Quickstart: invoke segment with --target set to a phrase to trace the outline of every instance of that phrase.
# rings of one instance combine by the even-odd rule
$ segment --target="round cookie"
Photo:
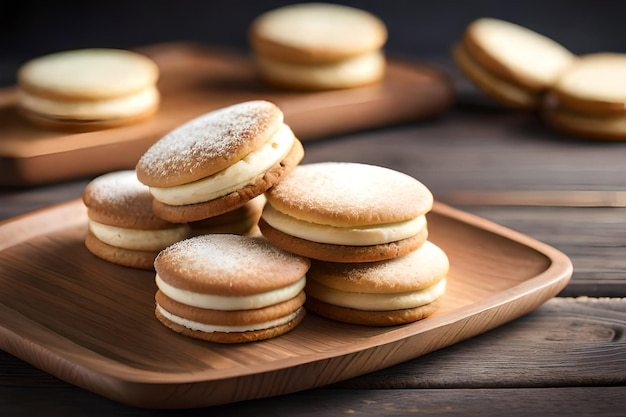
[[[555,41],[531,30],[507,21],[490,18],[481,18],[471,23],[464,32],[461,41],[453,47],[452,54],[455,62],[461,70],[477,87],[496,100],[511,107],[526,109],[540,109],[544,93],[576,59],[575,55]]]
[[[317,90],[352,88],[372,84],[380,81],[384,76],[386,61],[382,48],[387,40],[387,30],[385,24],[377,17],[366,11],[347,6],[327,3],[298,3],[271,10],[257,17],[252,23],[249,30],[249,41],[256,60],[256,65],[260,78],[270,84],[283,88]]]
[[[563,74],[551,89],[544,103],[543,117],[549,125],[568,133],[593,139],[603,139],[622,140],[626,139],[626,54],[614,53],[597,53],[583,56]]]
[[[236,104],[213,111],[193,119],[167,134],[151,146],[141,157],[136,167],[137,175],[140,181],[149,186],[154,198],[153,209],[157,215],[171,222],[191,222],[205,219],[222,214],[242,206],[282,180],[304,157],[303,146],[288,126],[283,123],[283,112],[274,104],[260,99]]]
[[[159,75],[159,70],[156,64],[146,56],[126,50],[102,48],[93,48],[58,52],[33,59],[22,65],[18,71],[18,103],[21,113],[29,120],[41,127],[78,131],[87,131],[133,124],[149,119],[156,113],[160,102],[160,95],[156,85]]]
[[[432,314],[438,307],[437,301],[445,293],[446,279],[449,269],[449,261],[444,251],[428,240],[422,247],[406,255],[389,260],[369,263],[331,263],[314,260],[307,275],[306,293],[307,297],[306,305],[308,310],[331,319],[348,323],[377,326],[388,326],[408,323],[422,319]]]
[[[407,175],[387,168],[371,165],[341,162],[327,162],[298,166],[282,181],[266,193],[267,202],[259,222],[259,227],[263,235],[275,245],[291,252],[314,259],[335,262],[372,262],[401,256],[418,248],[426,241],[428,234],[425,214],[432,208],[433,196],[427,187],[417,180]]]
[[[154,215],[152,211],[152,197],[148,188],[139,182],[133,169],[105,174],[94,179],[83,190],[82,199],[87,208],[88,222],[88,230],[85,240],[86,248],[96,256],[113,263],[125,266],[151,270],[155,259],[159,251],[172,244],[187,237],[189,233],[189,225],[170,223]]]
[[[304,316],[306,273],[311,265],[308,259],[284,251],[271,245],[264,238],[225,234],[213,234],[193,237],[174,244],[161,252],[155,260],[157,290],[155,316],[167,327],[186,336],[221,343],[235,343],[255,341],[278,336],[295,328]]]

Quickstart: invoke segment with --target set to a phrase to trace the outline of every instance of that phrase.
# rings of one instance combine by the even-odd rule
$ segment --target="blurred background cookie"
[[[22,114],[30,121],[41,127],[77,131],[87,131],[133,124],[149,119],[159,108],[160,96],[156,85],[159,75],[159,69],[153,61],[145,56],[128,50],[101,48],[92,48],[59,52],[32,59],[21,66],[18,72],[18,103]]]
[[[185,224],[173,224],[155,216],[152,212],[152,197],[148,188],[139,182],[133,169],[105,174],[94,179],[85,187],[82,197],[84,203],[88,210],[88,230],[85,241],[86,248],[96,256],[113,263],[125,266],[150,270],[154,268],[153,263],[159,251],[189,235],[189,227]]]
[[[216,234],[193,237],[173,245],[160,253],[155,262],[157,291],[155,314],[159,321],[172,330],[190,337],[221,343],[233,343],[248,342],[276,337],[294,329],[301,321],[306,313],[304,309],[306,274],[310,266],[310,260],[286,252],[271,245],[262,238],[225,234]]]
[[[507,21],[491,18],[481,18],[472,22],[464,31],[461,41],[454,45],[452,52],[455,63],[470,81],[481,90],[499,102],[515,108],[530,109],[539,109],[547,89],[551,87],[565,70],[575,61],[576,57],[562,45],[547,37],[524,27]]]
[[[382,48],[387,40],[387,30],[385,24],[377,17],[366,11],[347,6],[327,3],[300,3],[281,7],[262,14],[253,21],[249,30],[249,42],[255,57],[258,73],[263,80],[276,86],[296,89],[319,90],[349,88],[371,84],[380,81],[384,75],[386,61]]]
[[[597,53],[582,56],[563,74],[551,89],[549,95],[546,99],[543,114],[544,118],[548,124],[562,131],[578,136],[583,136],[588,138],[622,140],[626,140],[626,54],[614,53]]]

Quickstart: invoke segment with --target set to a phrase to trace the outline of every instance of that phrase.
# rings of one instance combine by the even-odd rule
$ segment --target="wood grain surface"
[[[551,300],[537,311],[520,318],[505,328],[496,329],[482,337],[464,341],[461,346],[453,346],[448,349],[430,354],[427,358],[377,372],[367,377],[356,378],[339,385],[345,387],[364,389],[383,389],[397,387],[398,380],[402,380],[405,388],[495,388],[520,387],[531,388],[576,386],[583,383],[599,386],[616,386],[626,383],[626,298],[617,299],[580,297],[574,298],[565,297]],[[533,346],[534,357],[526,355],[527,345]],[[481,351],[492,351],[490,355],[474,355]],[[451,372],[442,371],[442,362]],[[469,362],[473,363],[470,369],[464,369]]]

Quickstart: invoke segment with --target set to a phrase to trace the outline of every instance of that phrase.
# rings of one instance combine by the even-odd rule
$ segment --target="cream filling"
[[[59,118],[86,120],[113,119],[127,117],[145,112],[154,106],[159,100],[159,92],[155,86],[151,86],[134,94],[122,97],[110,99],[89,101],[85,100],[81,101],[69,101],[53,100],[32,95],[22,90],[18,90],[18,99],[20,104],[23,108],[37,113]]]
[[[319,224],[297,219],[287,215],[273,208],[270,204],[266,204],[261,217],[272,227],[287,234],[307,240],[320,243],[341,245],[360,246],[366,246],[394,242],[417,235],[426,225],[426,219],[424,215],[405,221],[379,225],[356,227],[341,227]]]
[[[249,324],[244,326],[236,326],[214,325],[201,323],[180,317],[169,312],[157,303],[156,307],[162,315],[169,320],[192,330],[206,332],[204,333],[222,332],[220,333],[239,332],[254,331],[272,328],[288,323],[295,318],[302,308],[303,307],[298,308],[295,312],[280,318],[265,322]]]
[[[161,292],[170,298],[183,304],[200,308],[227,311],[256,309],[279,303],[294,298],[304,289],[306,281],[306,275],[291,285],[264,293],[244,296],[223,296],[212,294],[204,294],[177,288],[168,284],[160,278],[157,272],[155,279],[157,286]]]
[[[350,292],[334,289],[323,285],[311,280],[307,283],[306,292],[312,297],[329,304],[360,310],[371,311],[383,311],[405,309],[418,307],[432,302],[444,294],[446,287],[446,280],[445,278],[432,286],[418,291],[397,293],[364,293]]]
[[[294,83],[329,88],[350,86],[363,84],[382,77],[386,64],[385,56],[380,49],[365,54],[339,61],[317,64],[300,64],[276,61],[262,56],[257,56],[257,64],[260,72],[269,78],[284,82]]]
[[[239,189],[252,182],[258,176],[262,174],[285,158],[291,149],[295,139],[294,134],[288,126],[283,124],[276,134],[269,139],[261,148],[249,154],[241,160],[227,168],[211,176],[186,184],[169,187],[150,187],[150,191],[155,199],[169,205],[181,205],[199,203],[221,197]]]
[[[190,229],[187,224],[182,224],[178,226],[165,229],[150,230],[130,229],[107,225],[90,220],[88,222],[88,227],[95,237],[107,244],[115,247],[134,250],[139,250],[156,251],[161,250],[168,246],[189,236]]]

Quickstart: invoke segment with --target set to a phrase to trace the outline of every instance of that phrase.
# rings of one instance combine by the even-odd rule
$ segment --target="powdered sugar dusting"
[[[124,170],[107,173],[95,178],[85,187],[82,197],[85,206],[96,211],[107,214],[128,226],[140,223],[145,227],[150,223],[154,228],[167,226],[171,223],[157,217],[152,210],[152,196],[148,187],[138,181],[134,170]]]
[[[93,204],[100,205],[120,204],[125,205],[137,200],[137,197],[143,194],[150,198],[149,188],[138,181],[134,170],[126,170],[108,173],[95,178],[87,185],[84,197],[88,206]]]
[[[283,120],[282,112],[272,103],[260,100],[239,103],[207,113],[192,120],[171,131],[150,147],[140,159],[136,169],[140,181],[151,186],[165,186],[176,185],[205,177],[225,168],[251,151],[277,130]]]
[[[304,275],[310,266],[308,259],[297,256],[275,247],[262,238],[227,234],[211,234],[193,237],[176,243],[160,253],[155,262],[155,267],[160,276],[171,284],[180,288],[194,288],[203,292],[224,295],[230,294],[237,295],[265,292],[294,283]]]
[[[300,219],[340,226],[380,224],[411,219],[429,210],[432,204],[432,195],[426,186],[414,178],[400,172],[379,166],[342,162],[327,162],[325,163],[307,164],[296,167],[286,178],[267,193],[268,201],[277,209]]]

